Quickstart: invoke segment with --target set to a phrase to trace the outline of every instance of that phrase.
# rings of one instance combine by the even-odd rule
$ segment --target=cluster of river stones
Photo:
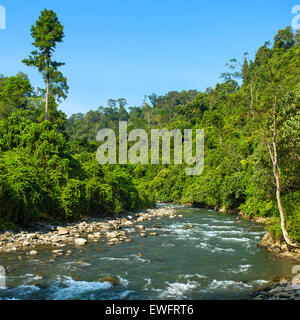
[[[86,245],[89,242],[97,242],[101,240],[105,242],[109,245],[115,245],[124,242],[129,242],[133,241],[133,236],[147,237],[148,236],[159,236],[158,232],[147,232],[143,223],[154,219],[159,220],[165,217],[172,219],[176,218],[177,214],[175,209],[171,207],[165,207],[160,209],[150,209],[144,212],[134,215],[111,220],[105,219],[94,219],[58,227],[44,224],[39,226],[37,231],[30,233],[28,231],[18,232],[11,231],[0,234],[0,253],[7,253],[25,251],[26,255],[31,256],[38,255],[38,248],[42,246],[58,247],[51,252],[56,255],[71,254],[71,250],[61,249],[73,244],[78,247]]]
[[[286,279],[283,279],[279,281],[272,284],[270,284],[263,288],[253,293],[253,296],[255,300],[300,300],[300,281],[292,283],[291,281]]]

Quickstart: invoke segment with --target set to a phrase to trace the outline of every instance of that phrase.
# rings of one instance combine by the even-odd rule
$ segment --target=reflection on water
[[[160,221],[154,220],[146,224],[146,230],[160,233],[159,237],[140,238],[137,234],[135,241],[111,247],[102,242],[90,243],[85,248],[72,248],[72,255],[54,258],[50,248],[39,249],[39,256],[19,261],[18,253],[1,255],[0,264],[7,268],[6,288],[0,288],[0,299],[50,299],[54,300],[71,299],[209,299],[249,299],[251,291],[275,277],[288,274],[292,267],[291,263],[276,260],[268,252],[255,246],[264,234],[263,226],[247,221],[236,225],[235,217],[195,208],[180,208],[182,216],[172,220],[167,217]],[[118,280],[118,286],[99,281],[105,276],[112,276]]]

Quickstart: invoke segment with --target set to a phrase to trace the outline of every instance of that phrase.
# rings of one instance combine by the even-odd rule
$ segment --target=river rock
[[[63,250],[52,250],[52,253],[55,254],[62,254],[63,252]]]
[[[28,241],[29,240],[37,239],[38,238],[37,234],[33,233],[32,234],[28,234],[27,237]]]
[[[38,255],[38,252],[35,250],[33,250],[29,252],[29,255],[33,256]]]
[[[109,243],[112,244],[112,243],[115,244],[119,243],[121,241],[117,238],[113,238],[109,240]]]
[[[94,237],[99,239],[100,237],[101,239],[101,236],[100,232],[96,232],[94,235]]]
[[[255,217],[257,218],[253,219],[256,223],[266,224],[267,223],[269,219],[268,218],[260,217]]]
[[[118,234],[115,230],[114,232],[106,232],[105,234],[108,239],[110,239],[117,238]]]
[[[87,240],[82,238],[79,238],[75,240],[75,245],[78,246],[83,246],[87,244]]]
[[[292,298],[293,296],[293,292],[288,292],[290,293],[286,292],[279,292],[277,296],[280,298]]]
[[[101,279],[101,281],[102,283],[107,282],[111,284],[113,286],[114,286],[118,285],[119,281],[115,278],[108,276],[104,277]]]
[[[151,236],[159,236],[159,234],[154,232],[148,234]]]
[[[108,223],[99,223],[98,226],[99,227],[101,231],[108,231],[112,229],[112,225]]]
[[[68,235],[69,234],[69,230],[68,229],[64,227],[60,227],[59,229],[58,227],[58,235]]]
[[[128,226],[132,226],[133,224],[133,222],[129,221],[125,221],[122,225],[126,227]]]

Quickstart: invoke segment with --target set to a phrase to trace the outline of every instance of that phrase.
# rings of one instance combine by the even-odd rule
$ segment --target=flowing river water
[[[107,300],[112,299],[136,300],[155,299],[251,299],[251,292],[276,277],[290,274],[293,264],[275,259],[269,252],[255,246],[265,233],[262,225],[247,221],[237,224],[236,217],[196,208],[177,207],[183,216],[175,219],[164,218],[160,221],[154,220],[145,224],[147,230],[161,234],[156,237],[140,238],[137,234],[133,242],[124,243],[114,246],[109,246],[103,242],[92,242],[81,248],[71,248],[73,255],[53,258],[52,248],[39,249],[39,255],[19,262],[18,253],[0,254],[0,264],[7,268],[6,288],[0,288],[0,299],[49,299],[53,300],[78,299],[90,300],[95,299]],[[105,275],[118,279],[118,285],[114,286],[100,281]]]

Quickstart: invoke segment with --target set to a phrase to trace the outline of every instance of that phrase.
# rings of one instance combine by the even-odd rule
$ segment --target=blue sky
[[[0,0],[0,5],[5,6],[7,13],[7,30],[0,30],[0,73],[9,76],[21,71],[27,73],[34,86],[42,85],[41,76],[35,71],[20,63],[32,50],[30,32],[30,27],[37,19],[41,10],[45,8],[54,10],[65,27],[65,42],[58,45],[55,57],[57,61],[63,61],[67,64],[62,70],[68,79],[70,90],[68,98],[60,107],[68,115],[78,112],[86,112],[99,106],[105,106],[108,98],[126,98],[129,106],[141,105],[144,97],[153,93],[164,94],[172,90],[187,90],[191,89],[204,90],[220,81],[219,75],[226,70],[225,65],[231,58],[243,59],[244,52],[253,52],[267,40],[272,40],[277,31],[291,24],[293,16],[291,10],[294,5],[300,4],[300,0],[254,0],[250,1],[232,0],[90,0],[84,1],[70,0]]]

